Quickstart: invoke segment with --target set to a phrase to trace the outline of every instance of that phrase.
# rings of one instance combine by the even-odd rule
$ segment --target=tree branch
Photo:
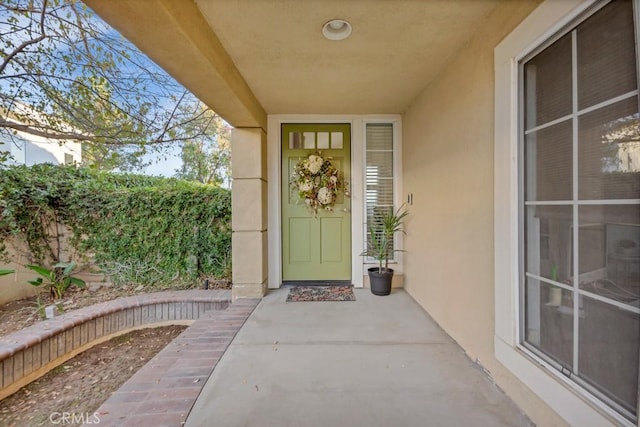
[[[30,125],[22,124],[10,121],[4,119],[0,119],[0,128],[7,128],[37,136],[53,139],[87,141],[91,141],[95,138],[90,136],[72,132],[59,132],[52,129],[46,129],[42,127],[35,127]]]
[[[170,116],[165,123],[165,124],[161,133],[157,137],[155,142],[159,142],[159,140],[163,139],[169,130],[171,122],[175,116],[178,109],[182,101],[186,95],[187,94],[186,90],[185,90],[178,101],[175,105],[170,114]]]
[[[46,10],[48,0],[43,0],[43,5],[40,19],[39,23],[40,29],[40,36],[34,39],[27,40],[18,46],[14,51],[7,55],[0,66],[0,74],[2,74],[7,66],[14,57],[23,51],[29,46],[40,42],[46,38],[45,24]]]

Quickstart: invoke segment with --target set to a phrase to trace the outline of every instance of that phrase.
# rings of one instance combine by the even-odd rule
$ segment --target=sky
[[[180,168],[182,164],[182,161],[180,156],[181,152],[181,148],[179,143],[175,143],[170,147],[168,147],[165,153],[148,153],[143,156],[143,162],[151,161],[152,163],[146,168],[139,172],[148,175],[170,177],[174,175],[176,170]]]
[[[151,163],[148,167],[134,172],[144,173],[150,175],[173,176],[176,170],[180,168],[182,164],[181,155],[181,142],[163,148],[162,152],[158,154],[159,150],[149,149],[147,154],[143,157],[143,163]],[[15,14],[11,14],[10,9],[14,3],[8,1],[0,10],[0,32],[7,42],[6,37],[11,37],[10,43],[0,43],[2,47],[9,50],[27,38],[34,37],[32,32],[24,31],[12,31],[12,19]],[[163,94],[169,93],[179,97],[184,88],[172,78],[168,77],[164,84],[157,84],[147,83],[144,93],[158,94],[156,105],[162,107],[166,103],[166,110],[170,111],[173,107],[168,97],[162,98]],[[133,54],[130,61],[126,61],[122,64],[121,69],[124,75],[139,75],[140,69],[150,69],[155,70],[169,76],[141,52],[135,49],[139,54]],[[0,95],[10,95],[12,90],[10,85],[12,81],[8,74],[19,74],[22,70],[9,67],[4,74],[5,79],[0,78]],[[96,26],[104,28],[103,32],[108,38],[119,39],[119,34],[98,17],[94,16]],[[53,39],[49,45],[54,47],[56,56],[63,56],[69,52],[69,46],[58,43]],[[27,28],[25,27],[37,28],[36,21],[18,15],[18,27]],[[17,0],[18,4],[27,2],[30,0]],[[125,88],[122,93],[126,93],[129,88]],[[113,98],[117,97],[116,91]],[[157,124],[162,124],[157,122],[151,122]],[[113,48],[113,44],[108,44]],[[38,98],[29,98],[33,100]]]

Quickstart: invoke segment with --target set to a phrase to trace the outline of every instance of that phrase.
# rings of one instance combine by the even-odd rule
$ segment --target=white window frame
[[[496,47],[494,52],[495,78],[494,205],[495,330],[494,343],[495,356],[501,363],[557,413],[571,425],[601,426],[615,424],[627,426],[635,425],[576,384],[565,377],[552,366],[521,345],[519,289],[521,272],[519,263],[521,247],[519,240],[520,219],[519,214],[519,159],[518,152],[519,130],[519,62],[593,5],[598,0],[546,0],[534,11]]]
[[[362,171],[363,193],[366,192],[366,151],[367,147],[366,134],[366,128],[368,124],[388,124],[392,126],[393,150],[393,207],[394,211],[398,209],[404,201],[402,195],[401,175],[402,167],[401,126],[400,119],[369,119],[363,121],[363,162]],[[389,265],[393,264],[393,268],[396,274],[403,274],[402,252],[397,250],[389,261]],[[363,197],[362,209],[363,211],[363,220],[361,226],[363,235],[362,250],[366,246],[368,231],[367,232],[366,202],[366,198]],[[364,257],[364,273],[366,274],[368,268],[378,266],[378,262],[374,259],[370,257]],[[404,237],[402,233],[398,233],[394,238],[394,249],[399,250],[403,248],[403,241]]]

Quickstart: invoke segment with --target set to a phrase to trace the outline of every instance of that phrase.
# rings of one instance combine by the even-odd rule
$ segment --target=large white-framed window
[[[540,50],[532,53],[519,62],[520,110],[521,124],[519,151],[521,162],[520,209],[522,254],[520,263],[524,274],[520,283],[521,307],[521,342],[569,378],[584,387],[631,420],[637,420],[640,341],[640,127],[633,6],[631,1],[617,0],[590,11]]]
[[[638,19],[637,2],[631,0],[570,2],[563,3],[547,1],[496,48],[496,178],[496,357],[572,424],[600,424],[608,419],[624,425],[638,425],[638,383],[640,359],[640,132],[637,53]]]

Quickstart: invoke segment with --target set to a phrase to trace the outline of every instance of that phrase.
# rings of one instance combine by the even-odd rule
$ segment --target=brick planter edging
[[[85,424],[98,424],[102,427],[135,427],[139,426],[172,427],[183,426],[199,394],[235,336],[258,304],[261,299],[238,299],[225,310],[208,312],[203,315],[158,353],[116,391],[99,407]]]
[[[231,302],[231,292],[227,290],[185,290],[152,293],[120,298],[86,307],[63,314],[53,319],[39,322],[29,327],[0,338],[0,401],[11,394],[83,351],[95,345],[135,329],[172,324],[191,324],[207,311],[227,309]]]

